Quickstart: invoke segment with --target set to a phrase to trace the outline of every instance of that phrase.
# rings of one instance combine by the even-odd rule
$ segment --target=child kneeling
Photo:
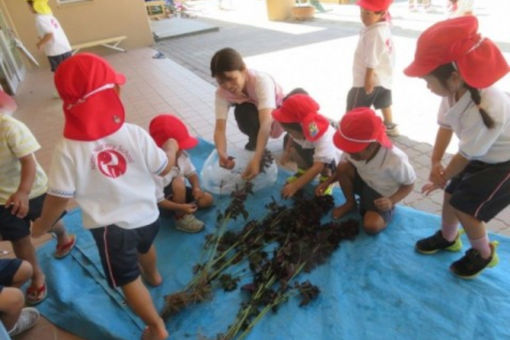
[[[316,194],[322,194],[328,185],[338,180],[346,199],[345,203],[333,210],[333,218],[340,218],[356,207],[354,194],[358,194],[360,199],[360,212],[363,217],[363,229],[370,234],[375,234],[386,228],[392,217],[394,210],[394,205],[403,199],[412,191],[416,177],[414,170],[409,162],[406,154],[398,148],[394,146],[386,134],[384,124],[374,111],[366,107],[361,107],[348,112],[344,115],[334,136],[333,141],[337,148],[344,151],[344,157],[337,169],[336,174],[317,187]]]
[[[204,223],[195,217],[193,214],[197,209],[209,207],[213,204],[213,198],[211,194],[203,191],[200,186],[200,182],[194,166],[186,150],[194,148],[198,143],[197,139],[190,135],[187,128],[180,119],[172,115],[166,114],[161,114],[153,119],[150,123],[149,131],[156,144],[161,147],[167,140],[171,138],[177,141],[179,148],[177,155],[176,165],[165,177],[157,177],[156,181],[158,188],[158,204],[161,209],[175,211],[175,225],[176,229],[186,232],[195,233],[204,229]],[[191,187],[185,185],[188,178]]]

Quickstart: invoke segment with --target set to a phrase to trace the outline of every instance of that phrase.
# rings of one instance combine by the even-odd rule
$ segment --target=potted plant
[[[294,19],[299,20],[308,20],[313,18],[315,10],[315,7],[307,0],[295,0],[295,3],[292,9],[292,15]]]

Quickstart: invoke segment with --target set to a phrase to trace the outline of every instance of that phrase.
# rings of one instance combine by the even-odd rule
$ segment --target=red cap
[[[151,120],[149,127],[150,134],[155,141],[157,145],[161,147],[168,139],[172,138],[176,140],[180,149],[186,150],[195,147],[198,143],[198,139],[190,135],[186,126],[178,117],[168,114],[160,114]]]
[[[330,123],[328,119],[317,112],[321,106],[311,97],[305,94],[295,94],[286,99],[279,108],[273,110],[272,115],[275,120],[282,123],[300,123],[302,127],[303,133],[307,140],[314,141],[320,138],[327,130]]]
[[[413,77],[422,77],[429,74],[439,66],[454,62],[464,81],[469,85],[475,88],[486,88],[494,83],[510,71],[509,66],[497,46],[490,40],[477,33],[478,23],[476,16],[462,16],[434,24],[421,34],[418,40],[414,61],[403,71],[407,75]]]
[[[367,107],[359,107],[348,112],[344,115],[339,123],[339,126],[334,136],[333,141],[337,148],[348,153],[356,153],[364,150],[371,142],[377,142],[387,148],[392,148],[392,141],[386,136],[385,127],[380,117],[377,116],[374,111]]]
[[[69,58],[60,64],[55,73],[54,81],[59,94],[63,101],[63,108],[65,117],[64,136],[69,139],[87,141],[97,140],[115,132],[123,125],[125,117],[125,111],[114,85],[121,85],[125,83],[125,76],[116,72],[103,58],[89,53],[80,53]]]
[[[389,7],[393,1],[394,0],[359,0],[355,3],[364,9],[377,12],[380,11],[384,11],[388,10]]]
[[[3,113],[10,113],[14,112],[17,108],[17,105],[13,98],[4,92],[5,91],[0,90],[0,112]]]

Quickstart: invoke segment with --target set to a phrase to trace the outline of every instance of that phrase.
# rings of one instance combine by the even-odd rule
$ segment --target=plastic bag
[[[224,195],[229,194],[237,188],[241,188],[245,182],[241,176],[247,165],[253,156],[254,152],[244,150],[230,153],[235,159],[235,165],[233,169],[226,169],[219,166],[219,160],[217,151],[213,150],[206,160],[203,167],[200,175],[201,179],[201,184],[204,189],[215,194]],[[254,191],[273,185],[277,180],[278,168],[274,160],[264,168],[264,172],[260,172],[252,181]]]

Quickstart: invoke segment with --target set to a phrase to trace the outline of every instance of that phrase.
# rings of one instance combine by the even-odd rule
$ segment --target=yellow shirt
[[[0,114],[0,205],[4,205],[8,198],[18,190],[21,173],[21,163],[18,159],[31,154],[40,149],[40,145],[26,125],[20,121],[8,115]],[[40,165],[36,162],[36,173],[34,182],[29,197],[31,199],[39,196],[45,193],[47,189],[47,177]]]

